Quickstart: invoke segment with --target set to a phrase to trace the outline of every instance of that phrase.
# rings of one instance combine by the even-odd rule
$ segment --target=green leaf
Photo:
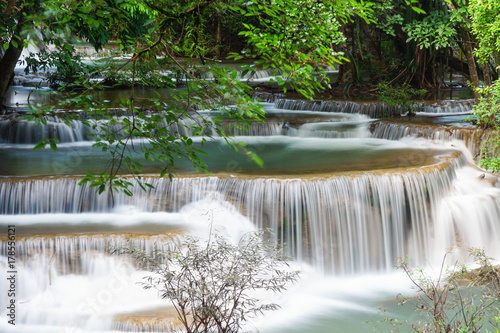
[[[426,12],[420,8],[413,6],[412,7],[412,8],[416,13],[421,14],[426,14]]]
[[[50,143],[50,147],[52,151],[56,152],[57,150],[57,146],[55,142],[51,141]]]
[[[32,149],[36,151],[39,150],[44,149],[47,143],[46,141],[41,141],[37,144],[36,144],[34,148]]]

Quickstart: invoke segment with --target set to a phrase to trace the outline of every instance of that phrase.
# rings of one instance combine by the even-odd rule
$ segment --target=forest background
[[[186,157],[200,170],[206,170],[198,156],[204,152],[193,147],[191,138],[169,133],[158,124],[179,123],[179,119],[192,116],[194,110],[204,108],[220,111],[220,117],[200,124],[199,131],[226,135],[218,124],[224,119],[233,119],[240,127],[248,126],[249,120],[263,119],[263,110],[248,94],[256,87],[236,78],[254,74],[257,70],[270,69],[279,75],[276,82],[281,92],[294,91],[311,100],[318,92],[332,97],[385,93],[385,101],[402,103],[420,89],[435,91],[451,85],[451,76],[459,74],[466,78],[474,92],[476,121],[480,127],[498,129],[497,116],[500,103],[499,63],[500,39],[500,2],[489,0],[320,1],[262,0],[243,1],[211,0],[181,1],[118,0],[80,1],[41,1],[1,0],[0,5],[0,40],[2,47],[0,66],[0,101],[4,99],[23,49],[30,43],[36,43],[41,52],[26,59],[26,71],[57,69],[47,74],[50,84],[66,95],[57,107],[32,107],[30,117],[42,122],[57,110],[77,109],[86,111],[86,118],[105,118],[111,126],[119,120],[126,133],[119,136],[105,129],[95,138],[97,146],[111,153],[111,162],[108,169],[98,174],[89,173],[84,180],[104,191],[107,185],[127,192],[128,182],[118,176],[124,173],[133,174],[140,180],[141,162],[130,158],[127,153],[133,138],[145,138],[153,144],[143,148],[144,158],[164,161],[163,175],[172,175],[176,157]],[[121,103],[132,117],[118,120],[106,106],[97,104],[92,98],[92,91],[118,86],[130,88],[130,97]],[[116,43],[117,49],[113,56],[97,65],[85,64],[75,50],[73,42],[83,39],[100,52],[110,42]],[[185,87],[151,100],[154,112],[138,109],[140,102],[134,98],[134,87]],[[495,152],[499,139],[489,144],[484,165],[498,171],[500,162]],[[241,73],[219,65],[226,59],[242,62]],[[338,77],[331,83],[324,69],[338,67]],[[38,144],[37,149],[49,145],[56,150],[57,140],[48,139]],[[69,122],[79,115],[69,111],[63,118]],[[47,46],[56,52],[46,52]]]

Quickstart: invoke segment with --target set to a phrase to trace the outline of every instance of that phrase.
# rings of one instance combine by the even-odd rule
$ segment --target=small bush
[[[396,116],[400,116],[405,114],[412,115],[421,109],[421,104],[415,103],[414,99],[422,97],[426,92],[426,90],[416,90],[406,83],[400,86],[392,86],[384,82],[380,82],[377,87],[378,88],[379,100],[393,107],[389,113],[384,115],[385,117]]]
[[[197,239],[188,236],[182,241],[174,242],[172,250],[152,255],[136,249],[126,250],[137,258],[137,262],[154,273],[145,279],[144,288],[153,288],[158,290],[161,297],[171,301],[186,332],[190,333],[201,332],[238,332],[247,319],[259,313],[279,308],[278,304],[262,302],[250,292],[257,290],[265,290],[275,292],[281,292],[298,279],[298,271],[290,270],[281,248],[275,244],[263,241],[263,233],[248,234],[236,245],[231,244],[223,236],[216,236],[207,244],[203,244]]]
[[[496,172],[500,171],[500,125],[498,122],[498,118],[500,114],[500,81],[496,80],[491,86],[477,89],[481,95],[479,102],[473,109],[473,114],[476,118],[476,122],[479,127],[478,130],[482,132],[481,136],[485,133],[484,129],[488,128],[492,131],[492,135],[485,139],[481,138],[480,150],[482,158],[480,163],[483,168]]]
[[[500,295],[500,270],[492,265],[492,259],[485,255],[484,250],[474,249],[469,249],[469,254],[479,268],[470,271],[466,266],[456,266],[451,269],[444,264],[446,255],[444,259],[437,278],[429,276],[423,269],[410,267],[408,260],[400,260],[398,267],[406,273],[418,292],[417,296],[403,297],[401,304],[407,303],[412,304],[415,309],[423,314],[428,319],[413,323],[405,322],[416,332],[448,332],[452,333],[465,332],[488,332],[486,325],[495,328],[494,332],[499,332],[500,323],[498,319]]]

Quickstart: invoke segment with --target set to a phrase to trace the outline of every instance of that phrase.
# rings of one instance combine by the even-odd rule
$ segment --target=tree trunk
[[[492,85],[492,81],[489,64],[488,62],[481,66],[483,74],[483,78],[485,85],[486,86],[490,86]]]
[[[343,62],[339,67],[337,79],[335,85],[336,86],[344,89],[349,83],[354,84],[356,80],[354,60],[351,55],[352,55],[353,44],[353,40],[354,22],[347,22],[343,27],[343,31],[346,38],[346,42],[342,50],[344,52],[344,56],[350,60],[349,62]]]
[[[466,57],[469,69],[470,74],[470,78],[473,88],[479,88],[479,77],[474,57],[473,51],[472,42],[470,38],[469,32],[462,27],[460,29],[460,33],[462,37],[464,45],[464,50]],[[476,103],[479,103],[480,94],[474,89],[474,95]]]
[[[461,73],[466,76],[470,78],[470,73],[469,68],[467,63],[456,58],[455,58],[451,55],[446,55],[442,52],[440,52],[436,58],[436,61],[451,68],[454,71]]]
[[[0,62],[0,107],[2,107],[5,100],[5,96],[13,75],[15,67],[21,55],[24,45],[23,39],[20,35],[26,22],[25,16],[21,15],[16,27],[15,31],[11,39],[9,46]],[[17,43],[17,46],[13,45]]]
[[[366,43],[367,51],[375,57],[374,64],[379,67],[380,70],[385,70],[386,66],[385,60],[382,54],[381,47],[380,43],[374,43],[374,32],[365,21],[361,21],[361,25],[364,37],[367,38],[362,42]]]
[[[217,22],[216,41],[216,45],[217,51],[216,49],[217,56],[219,56],[220,57],[222,53],[221,51],[222,43],[222,29],[221,24],[222,16],[219,14],[217,14]]]

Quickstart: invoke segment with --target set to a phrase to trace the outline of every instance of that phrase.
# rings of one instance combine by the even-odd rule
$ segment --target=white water
[[[230,122],[222,125],[222,129],[229,135],[260,136],[289,135],[297,135],[297,131],[288,131],[289,126],[286,119],[291,119],[299,123],[293,129],[298,129],[299,136],[308,137],[369,137],[368,124],[370,120],[367,116],[340,112],[334,113],[303,111],[288,111],[276,108],[270,103],[263,103],[269,121],[263,122],[253,122],[248,126],[233,126],[236,124]],[[101,121],[89,120],[89,125],[96,126],[95,130],[79,121],[73,120],[66,124],[64,119],[55,117],[46,120],[46,124],[37,124],[33,121],[28,121],[22,118],[8,116],[10,117],[0,117],[0,144],[35,144],[44,139],[56,139],[63,143],[72,143],[84,141],[93,142],[95,135],[100,133]],[[167,121],[159,125],[174,133],[190,136],[200,131],[196,128],[206,127],[204,134],[209,134],[218,138],[216,131],[212,128],[211,111],[199,111],[199,115],[191,118],[180,119],[177,123],[167,124]],[[123,130],[126,126],[118,123],[110,126],[112,132],[123,134]],[[318,118],[327,123],[319,124],[306,124],[302,126],[304,122],[318,121]],[[313,131],[317,130],[318,126],[323,130],[316,136]],[[121,122],[125,117],[115,117],[116,121]],[[339,123],[335,127],[332,122]]]
[[[279,109],[296,110],[305,110],[321,112],[336,112],[362,114],[367,115],[373,118],[389,115],[395,107],[378,102],[328,101],[323,101],[293,100],[282,98],[275,100],[275,107]],[[471,112],[474,100],[450,100],[448,101],[440,101],[432,103],[415,103],[423,108],[423,112],[417,112],[417,114],[432,114],[434,115],[442,113],[457,114],[466,114]]]
[[[159,300],[156,292],[143,290],[138,284],[146,273],[136,270],[130,262],[122,257],[109,255],[109,245],[122,246],[127,244],[124,238],[119,236],[92,238],[85,235],[34,237],[17,241],[17,297],[17,326],[13,327],[7,324],[4,320],[0,321],[0,331],[5,332],[56,332],[111,331],[114,316],[141,310],[154,309],[165,305],[165,301]],[[130,207],[119,208],[117,212],[109,214],[79,214],[70,220],[68,214],[46,215],[15,215],[2,219],[2,227],[14,223],[19,231],[25,228],[38,228],[38,232],[43,234],[44,227],[54,225],[60,227],[105,221],[109,224],[121,227],[146,221],[170,227],[181,226],[198,238],[207,238],[210,232],[221,234],[236,242],[244,235],[255,230],[253,224],[225,202],[218,200],[216,196],[210,196],[193,204],[186,206],[178,213],[170,213],[142,214],[138,211],[130,213]],[[144,239],[132,239],[128,244],[147,250],[164,244],[165,238],[144,236]],[[3,272],[7,272],[7,258],[0,255],[0,266]],[[0,284],[1,290],[7,290],[6,277],[2,276]],[[7,296],[4,292],[1,296],[2,304],[7,304]],[[2,308],[2,318],[6,318],[6,313]],[[78,264],[74,263],[76,257]]]
[[[410,256],[417,265],[439,265],[447,248],[458,245],[486,247],[488,255],[500,258],[500,249],[496,240],[500,239],[500,190],[479,179],[481,173],[467,166],[465,156],[435,167],[387,170],[376,173],[299,178],[264,177],[197,177],[177,178],[172,182],[150,178],[157,190],[147,193],[136,192],[132,200],[122,195],[115,198],[115,209],[107,196],[97,197],[90,189],[77,186],[78,180],[70,178],[8,179],[0,181],[1,213],[0,228],[15,224],[17,231],[31,236],[18,238],[17,271],[17,326],[7,325],[4,307],[8,299],[5,293],[1,295],[0,332],[107,332],[139,329],[130,323],[115,323],[114,316],[138,311],[158,308],[166,304],[153,292],[143,290],[137,284],[145,272],[136,271],[123,257],[109,255],[109,246],[125,244],[126,240],[143,249],[161,248],[165,233],[187,232],[198,237],[207,237],[211,227],[236,242],[244,233],[263,227],[271,227],[279,239],[287,243],[289,252],[298,259],[293,267],[299,266],[303,272],[301,281],[282,295],[263,295],[264,299],[273,300],[283,306],[282,310],[254,319],[248,328],[266,332],[371,332],[374,324],[361,324],[367,320],[379,320],[376,305],[389,304],[391,315],[408,319],[415,318],[393,307],[395,294],[410,292],[408,279],[393,268],[397,256]],[[365,134],[364,120],[342,116],[341,122],[306,123],[288,135],[332,137],[318,131],[337,131],[336,124],[359,131],[357,139]],[[410,139],[393,144],[392,148],[406,146],[436,147],[426,141]],[[6,244],[2,241],[0,269],[6,273]],[[300,138],[279,137],[280,142],[300,144]],[[7,290],[6,276],[0,275],[0,290]],[[457,250],[449,259],[463,258],[463,251]],[[300,112],[306,118],[320,117],[315,113]],[[420,152],[404,158],[422,159]],[[328,141],[316,139],[308,141],[328,145]],[[270,138],[256,138],[249,141],[270,140]],[[372,144],[367,151],[378,150]],[[344,143],[360,144],[361,140]]]
[[[85,236],[62,236],[58,238],[30,238],[25,241],[18,241],[18,325],[15,330],[2,321],[0,328],[3,332],[68,332],[89,331],[108,332],[113,330],[112,316],[135,311],[156,308],[164,304],[154,293],[144,291],[136,284],[144,273],[134,271],[131,264],[119,257],[106,255],[107,244],[102,237],[92,239]],[[370,332],[373,325],[369,324],[354,327],[350,320],[379,320],[375,306],[399,293],[410,293],[409,282],[403,275],[393,273],[389,262],[386,272],[375,269],[345,278],[317,275],[318,267],[303,266],[303,281],[281,296],[267,296],[283,305],[283,310],[255,320],[251,323],[262,332],[346,332],[353,329],[360,332]],[[460,234],[461,245],[474,246],[487,245],[487,250],[493,257],[500,254],[497,240],[500,236],[498,223],[500,195],[500,189],[491,187],[477,178],[479,172],[467,167],[457,169],[457,176],[451,183],[451,192],[444,195],[435,192],[436,211],[442,223],[431,226],[429,231],[424,230],[426,244],[418,244],[416,252],[426,256],[422,264],[439,262],[446,249],[457,244],[457,240],[449,235]],[[236,240],[243,234],[254,229],[253,224],[226,201],[220,201],[220,197],[212,195],[184,207],[177,213],[145,213],[130,206],[117,209],[113,213],[16,215],[2,217],[2,229],[8,224],[15,224],[19,230],[26,228],[38,229],[41,234],[44,228],[53,225],[60,227],[75,225],[103,223],[121,228],[137,225],[161,224],[165,227],[183,227],[199,237],[206,236],[213,213],[214,228]],[[60,266],[66,261],[70,263],[78,251],[82,251],[78,272],[72,274],[73,267]],[[146,249],[151,246],[147,239],[133,244]],[[1,257],[2,272],[6,271],[6,257]],[[51,260],[54,252],[68,257]],[[385,243],[389,239],[376,237],[373,232],[369,236]],[[393,182],[391,192],[395,200],[397,196]],[[2,278],[0,288],[6,290],[5,279]],[[337,324],[337,330],[331,328],[329,321]],[[350,249],[366,247],[360,243]],[[28,259],[20,260],[24,255],[29,255]],[[345,235],[345,241],[349,240],[352,236]],[[396,308],[394,315],[401,315]],[[320,325],[326,319],[325,328]],[[379,192],[384,191],[382,187],[377,187]],[[4,305],[6,296],[2,295]],[[149,241],[154,244],[154,237]]]

